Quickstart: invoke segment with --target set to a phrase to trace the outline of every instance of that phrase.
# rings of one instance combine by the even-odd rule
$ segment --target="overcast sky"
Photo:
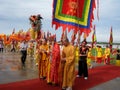
[[[2,33],[6,34],[10,34],[15,27],[17,33],[20,29],[23,29],[25,31],[27,31],[30,27],[29,19],[30,15],[34,15],[41,14],[41,15],[44,19],[42,21],[43,27],[42,25],[42,30],[47,31],[49,30],[50,32],[55,33],[57,34],[57,38],[59,39],[61,34],[61,30],[59,30],[55,31],[54,28],[51,27],[52,7],[52,0],[0,0],[0,34]],[[96,24],[96,31],[97,41],[104,41],[108,42],[109,41],[110,31],[111,25],[113,28],[113,36],[114,42],[120,42],[120,7],[120,0],[99,0],[99,14],[100,20],[98,21],[96,17],[96,10],[94,11],[95,19],[93,23],[94,24]],[[92,33],[91,33],[88,38],[88,39],[86,40],[91,41],[91,37]]]

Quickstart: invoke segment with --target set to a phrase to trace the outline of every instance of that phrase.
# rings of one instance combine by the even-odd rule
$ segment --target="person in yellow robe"
[[[102,63],[102,57],[103,55],[101,46],[97,46],[96,51],[97,49],[97,63]]]
[[[40,40],[41,41],[37,41],[36,44],[35,57],[34,55],[36,67],[37,65],[38,67],[39,61],[41,59],[40,46],[42,45],[42,41]]]
[[[63,73],[64,71],[63,76],[62,89],[66,88],[66,90],[72,90],[72,87],[74,83],[75,77],[75,56],[74,52],[75,54],[74,50],[75,50],[73,45],[70,44],[68,39],[66,39],[63,41],[64,47],[63,48],[61,61],[65,62],[64,66],[64,70]]]
[[[107,45],[104,52],[105,55],[104,64],[110,64],[110,49]]]
[[[53,44],[52,46],[53,41],[49,41],[48,45],[49,47],[47,58],[47,79],[46,77],[47,84],[48,84],[52,85],[51,78],[50,79],[51,70],[51,66],[52,56],[52,52]]]
[[[79,56],[79,48],[78,43],[76,43],[75,48],[75,62],[76,66],[78,66]]]
[[[28,50],[28,55],[31,57],[33,57],[34,53],[34,42],[32,41],[31,40],[28,44],[28,48],[27,52]]]
[[[49,58],[47,58],[49,47],[47,43],[47,40],[45,39],[43,39],[42,44],[40,47],[41,58],[39,62],[39,74],[40,78],[41,78],[45,79],[47,74],[47,59]]]
[[[89,69],[91,69],[93,66],[91,62],[92,62],[91,57],[92,57],[92,53],[90,52],[92,52],[92,48],[90,46],[88,51],[87,58],[87,64]]]

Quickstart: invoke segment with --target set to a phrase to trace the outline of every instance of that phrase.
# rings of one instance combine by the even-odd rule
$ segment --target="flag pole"
[[[113,39],[112,30],[112,25],[111,27],[110,34],[109,43],[110,51],[112,52]]]
[[[97,58],[96,55],[97,57],[96,46],[97,41],[96,36],[96,26],[94,25],[93,29],[92,42],[92,47],[95,47],[95,63],[97,60]]]
[[[78,27],[78,37],[77,41],[79,46],[80,46],[81,38],[81,32],[79,28],[79,24],[78,23],[77,29]],[[77,16],[78,18],[80,14],[79,13],[79,8],[78,6],[77,12]],[[77,3],[79,3],[79,0],[77,0]],[[79,22],[79,20],[77,21]]]

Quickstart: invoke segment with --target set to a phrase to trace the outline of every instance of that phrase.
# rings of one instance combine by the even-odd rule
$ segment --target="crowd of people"
[[[99,63],[110,64],[110,56],[111,52],[109,47],[108,44],[104,50],[103,50],[101,46],[97,46],[93,47],[87,45],[87,41],[85,40],[82,41],[80,45],[76,43],[75,45],[74,45],[70,43],[68,38],[64,38],[61,43],[60,41],[59,43],[54,40],[50,41],[44,38],[45,39],[41,39],[35,42],[36,41],[29,41],[23,40],[20,42],[15,42],[15,41],[11,43],[11,47],[9,50],[9,52],[13,52],[20,51],[21,53],[21,59],[22,67],[26,68],[25,67],[25,64],[27,56],[28,55],[33,58],[34,58],[35,62],[35,64],[38,68],[39,74],[39,78],[45,80],[46,80],[47,83],[54,86],[59,86],[64,90],[72,90],[72,88],[74,84],[75,77],[79,78],[80,77],[84,77],[85,80],[87,80],[89,75],[88,73],[89,67],[90,69],[93,67],[92,62],[94,61],[99,64]],[[120,60],[120,56],[119,49],[118,49],[111,54],[113,55],[117,55],[117,60],[116,62],[119,66]],[[5,47],[2,41],[0,43],[0,52],[3,52],[4,47]],[[92,49],[95,49],[96,54],[96,58],[94,55],[94,59],[93,61],[93,56]],[[76,65],[78,65],[78,68],[76,69]],[[75,72],[78,70],[78,73]]]

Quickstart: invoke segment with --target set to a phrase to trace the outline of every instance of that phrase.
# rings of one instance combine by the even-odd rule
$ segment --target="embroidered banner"
[[[52,26],[55,25],[55,29],[57,29],[62,26],[63,30],[66,30],[68,27],[68,31],[72,30],[71,29],[76,31],[76,33],[79,29],[82,32],[87,33],[87,35],[89,34],[91,30],[90,30],[92,26],[92,22],[94,18],[93,15],[93,10],[95,7],[95,0],[54,0],[53,5],[53,15]]]

